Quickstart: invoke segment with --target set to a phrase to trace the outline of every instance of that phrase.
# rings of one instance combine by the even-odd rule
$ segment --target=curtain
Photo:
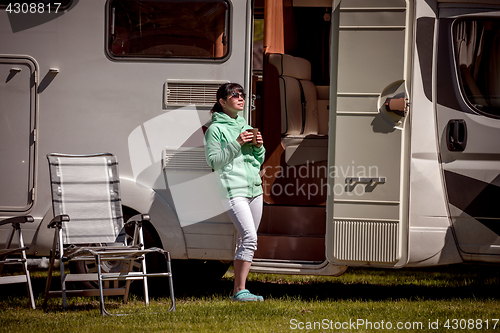
[[[278,53],[285,54],[284,45],[284,31],[283,8],[283,0],[265,0],[264,33],[264,53]]]

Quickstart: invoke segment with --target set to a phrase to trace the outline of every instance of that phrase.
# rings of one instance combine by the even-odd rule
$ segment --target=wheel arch
[[[151,225],[154,227],[160,238],[165,250],[169,251],[172,258],[177,259],[187,259],[187,250],[183,232],[178,219],[173,209],[155,190],[138,184],[134,180],[120,178],[121,188],[121,198],[124,209],[128,208],[141,213],[148,213],[151,217]]]

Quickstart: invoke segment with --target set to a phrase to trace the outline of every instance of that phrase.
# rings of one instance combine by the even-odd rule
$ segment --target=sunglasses
[[[237,98],[241,97],[243,99],[247,98],[245,93],[233,92],[227,96],[227,98],[233,98],[231,97]]]

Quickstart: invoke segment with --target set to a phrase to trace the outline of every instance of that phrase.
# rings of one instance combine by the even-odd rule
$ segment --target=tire
[[[97,273],[97,267],[94,261],[73,261],[69,263],[69,268],[71,273],[75,274]],[[128,271],[128,263],[121,261],[103,261],[101,264],[101,271],[104,273],[114,273],[124,271]],[[103,281],[103,287],[107,288],[111,287],[115,288],[119,288],[125,285],[125,281]],[[127,207],[123,207],[123,219],[126,221],[138,213]],[[98,283],[93,281],[86,281],[78,283],[85,289],[98,289]],[[127,235],[132,236],[134,228],[130,227],[125,228]],[[140,268],[140,263],[134,263],[133,271],[138,271]],[[146,243],[146,228],[143,227],[144,242]]]
[[[188,259],[190,260],[177,259],[172,261],[171,265],[173,276],[174,288],[181,288],[186,287],[195,283],[202,286],[207,286],[219,282],[223,275],[224,275],[232,262],[228,261]],[[149,221],[143,222],[143,230],[144,244],[145,248],[155,247],[164,248],[159,236],[154,227]],[[151,273],[167,271],[167,263],[164,256],[160,253],[151,253],[146,255],[146,262],[147,272]],[[168,284],[163,278],[148,278],[149,290],[151,296],[162,296],[169,293]],[[78,261],[74,262],[70,262],[70,271],[73,273],[88,273],[97,272],[94,262],[89,262]],[[129,267],[122,265],[125,263],[119,261],[115,262],[109,261],[101,263],[101,268],[103,272],[118,272]],[[126,221],[131,217],[139,213],[127,207],[123,207],[124,220]],[[98,288],[97,283],[91,282],[83,282],[85,288]],[[118,287],[125,282],[122,281],[108,281]],[[132,290],[143,287],[138,284],[131,283]],[[128,234],[132,234],[134,230],[126,230]],[[138,264],[134,270],[139,270]]]
[[[70,272],[79,274],[90,273],[97,273],[97,267],[94,261],[71,261],[69,265]],[[101,264],[101,269],[102,273],[114,273],[124,271],[128,271],[128,265],[123,261],[103,261]],[[123,281],[103,281],[103,288],[118,288],[122,287],[126,283]],[[84,281],[78,283],[85,289],[97,289],[99,284],[95,281]],[[135,264],[134,270],[138,270],[140,266]]]
[[[159,253],[151,253],[146,255],[147,271],[152,273],[155,272],[166,272],[166,261],[163,255]],[[154,247],[162,248],[160,239],[153,227],[149,222],[143,222],[143,235],[145,248]],[[70,272],[79,274],[86,273],[97,273],[97,267],[94,261],[72,261],[70,264]],[[103,261],[101,264],[101,271],[104,273],[114,273],[123,271],[124,272],[128,271],[128,262],[124,261]],[[104,288],[119,288],[124,286],[125,281],[104,281],[103,284]],[[98,283],[93,281],[86,281],[81,283],[85,289],[98,289]],[[139,271],[141,267],[140,263],[134,261],[134,271]],[[133,228],[126,228],[127,235],[133,235]],[[129,219],[132,215],[124,214],[125,221]],[[138,284],[131,283],[131,290]],[[150,278],[148,281],[149,282],[158,278]]]

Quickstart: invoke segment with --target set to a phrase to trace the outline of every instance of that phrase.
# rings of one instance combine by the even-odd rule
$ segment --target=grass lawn
[[[228,271],[220,283],[208,286],[193,286],[189,288],[178,288],[174,285],[176,293],[177,309],[174,313],[167,312],[169,303],[167,295],[154,297],[149,307],[145,308],[141,298],[142,293],[135,291],[129,303],[125,305],[115,298],[108,298],[107,309],[114,313],[130,312],[134,315],[115,317],[100,317],[98,298],[69,298],[69,308],[63,310],[58,299],[51,299],[46,313],[41,308],[46,272],[34,272],[33,279],[38,309],[32,310],[29,306],[24,285],[0,285],[0,332],[200,332],[385,332],[389,331],[422,332],[500,332],[500,268],[496,266],[455,265],[436,268],[391,270],[351,268],[341,277],[271,275],[267,274],[250,274],[247,286],[252,292],[264,296],[266,300],[262,303],[233,303],[228,298],[233,282],[232,272]]]

